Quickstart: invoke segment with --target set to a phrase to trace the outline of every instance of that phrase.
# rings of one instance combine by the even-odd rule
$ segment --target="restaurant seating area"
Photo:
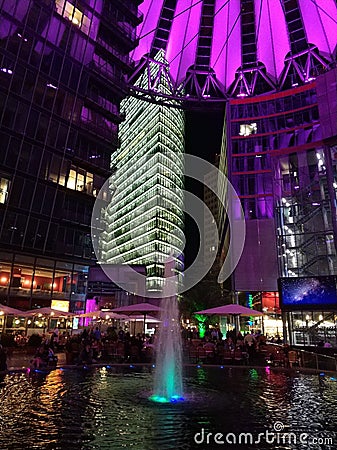
[[[44,367],[55,366],[55,360],[60,365],[67,365],[78,366],[92,364],[155,364],[157,356],[156,350],[157,333],[151,336],[140,333],[133,335],[126,331],[112,327],[102,330],[96,326],[84,327],[77,335],[56,329],[46,333],[34,334],[28,338],[23,334],[1,334],[1,342],[6,352],[10,367],[15,367],[17,360],[20,367],[29,367],[32,360]],[[312,368],[322,367],[328,369],[335,368],[337,363],[335,357],[331,357],[293,348],[286,344],[276,344],[272,342],[267,342],[265,336],[260,333],[237,334],[232,330],[227,333],[225,337],[215,333],[209,333],[203,338],[182,333],[182,360],[184,365],[202,365],[268,367],[287,369]],[[49,360],[44,361],[44,355],[50,354],[55,355],[51,365]]]
[[[234,348],[228,348],[225,341],[213,343],[200,340],[195,342],[189,342],[185,343],[184,350],[185,358],[190,363],[222,364],[247,364],[249,360],[249,355],[247,351],[238,347]]]

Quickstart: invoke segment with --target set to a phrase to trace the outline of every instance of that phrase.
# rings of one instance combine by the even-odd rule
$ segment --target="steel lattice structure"
[[[286,89],[310,82],[319,74],[325,72],[336,65],[337,4],[336,0],[145,0],[140,7],[144,15],[144,22],[138,27],[139,45],[133,53],[133,59],[138,62],[134,74],[128,79],[132,95],[158,101],[157,83],[159,78],[152,78],[149,68],[155,61],[155,55],[160,49],[164,50],[167,63],[158,62],[161,74],[165,73],[170,87],[170,94],[161,97],[163,104],[169,98],[179,100],[184,104],[196,102],[221,103],[228,98],[252,96]],[[147,74],[147,86],[142,89],[132,84],[139,75],[140,70]]]

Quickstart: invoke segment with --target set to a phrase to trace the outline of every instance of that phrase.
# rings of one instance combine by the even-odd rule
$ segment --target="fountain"
[[[181,333],[179,317],[179,311],[176,292],[176,280],[172,273],[174,266],[174,261],[171,257],[165,264],[165,277],[166,281],[161,306],[162,309],[160,314],[161,324],[156,341],[156,369],[155,373],[153,394],[150,398],[150,400],[161,403],[176,402],[183,401],[182,364],[182,350]]]

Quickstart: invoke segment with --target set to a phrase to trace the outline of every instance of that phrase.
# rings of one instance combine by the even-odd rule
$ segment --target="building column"
[[[334,246],[337,255],[337,218],[336,197],[335,192],[333,184],[334,184],[334,180],[333,165],[331,154],[331,150],[329,146],[325,144],[324,149],[324,154],[326,170],[327,182],[327,187],[329,195],[329,199],[331,210],[331,218],[334,240]]]

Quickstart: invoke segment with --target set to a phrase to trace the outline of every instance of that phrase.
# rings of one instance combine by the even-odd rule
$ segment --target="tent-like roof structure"
[[[254,95],[285,88],[309,82],[322,72],[335,65],[337,37],[337,2],[333,0],[145,0],[139,7],[145,18],[138,28],[139,45],[133,52],[133,59],[140,62],[135,74],[147,67],[149,59],[154,59],[159,51],[163,51],[167,62],[166,66],[160,65],[160,70],[165,71],[172,81],[172,95],[196,97],[200,99],[210,99]],[[155,77],[149,77],[149,91],[156,90]]]
[[[26,314],[26,313],[20,310],[10,307],[6,305],[0,304],[0,314],[7,315],[21,316],[25,316]]]
[[[75,313],[62,311],[56,310],[50,307],[42,307],[44,308],[39,308],[27,311],[24,314],[27,316],[45,316],[64,317],[72,317],[77,315]]]
[[[212,308],[196,312],[195,314],[211,315],[228,316],[262,316],[263,314],[262,312],[252,309],[243,306],[238,304],[229,304],[221,306]]]

